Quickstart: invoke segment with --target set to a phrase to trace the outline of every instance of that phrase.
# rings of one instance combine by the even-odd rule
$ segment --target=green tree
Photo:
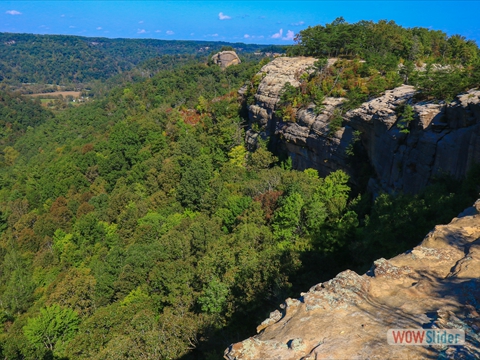
[[[0,288],[3,292],[1,299],[3,306],[12,314],[24,312],[29,308],[33,300],[33,292],[35,288],[35,285],[32,279],[31,266],[21,254],[15,250],[12,250],[5,255],[2,265],[3,271],[2,281],[4,285]]]
[[[65,355],[65,349],[67,344],[74,336],[79,327],[80,320],[77,314],[72,310],[67,308],[63,309],[59,306],[55,304],[51,306],[41,309],[40,314],[36,317],[28,319],[28,323],[23,328],[25,335],[29,342],[38,349],[42,349],[46,352],[49,352],[55,356],[62,357]]]
[[[182,177],[178,186],[178,197],[184,206],[195,210],[200,206],[202,197],[208,189],[209,181],[211,179],[213,171],[211,161],[211,159],[207,156],[202,155],[194,160],[189,164],[186,167],[182,175]]]
[[[397,123],[397,127],[399,128],[401,133],[408,134],[410,131],[409,127],[411,122],[414,120],[415,113],[412,106],[407,104],[408,105],[405,105],[400,119]]]
[[[201,306],[202,311],[211,314],[216,314],[221,313],[225,306],[225,305],[229,291],[228,286],[220,281],[216,278],[213,278],[203,289],[203,295],[198,298],[198,301]]]
[[[237,166],[244,167],[246,162],[247,152],[244,146],[243,145],[239,145],[232,148],[229,153],[229,163],[235,166]]]
[[[304,204],[304,201],[299,193],[293,191],[292,193],[282,197],[279,201],[279,208],[275,211],[272,225],[274,236],[279,242],[279,248],[287,248],[292,245],[293,245],[301,230],[300,228],[301,210]]]

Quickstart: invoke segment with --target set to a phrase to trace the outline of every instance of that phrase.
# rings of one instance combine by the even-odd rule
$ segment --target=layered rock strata
[[[464,177],[473,164],[480,163],[480,91],[476,90],[457,96],[453,102],[447,104],[443,103],[413,102],[414,91],[413,87],[405,85],[388,91],[382,96],[363,104],[358,108],[345,114],[345,125],[361,131],[362,141],[375,172],[376,178],[382,188],[388,191],[401,191],[416,193],[426,186],[433,178],[446,174],[459,178]],[[401,104],[412,104],[415,114],[415,118],[410,126],[409,133],[402,133],[398,125],[399,117],[396,111]]]
[[[277,58],[262,68],[260,73],[263,77],[255,97],[255,104],[249,106],[249,115],[250,127],[246,135],[246,142],[251,150],[255,147],[258,137],[274,139],[278,145],[286,149],[296,169],[315,168],[322,177],[335,170],[342,169],[351,175],[355,183],[355,174],[352,168],[352,160],[351,147],[354,131],[359,131],[361,143],[373,168],[374,173],[370,182],[373,188],[380,188],[390,192],[401,191],[415,193],[425,187],[434,177],[445,174],[458,178],[463,178],[474,163],[480,163],[480,91],[472,90],[455,98],[452,103],[434,102],[414,102],[414,87],[405,85],[386,91],[384,95],[364,103],[358,108],[343,114],[343,128],[333,133],[330,129],[330,123],[335,109],[342,103],[343,99],[326,97],[324,110],[318,116],[313,112],[314,104],[297,112],[297,122],[284,122],[274,114],[285,82],[289,82],[294,86],[299,86],[300,75],[311,70],[315,58],[300,57],[298,58]],[[398,124],[401,119],[401,107],[408,104],[414,107],[415,117],[409,126],[408,133],[402,132]]]
[[[329,281],[315,285],[298,299],[287,299],[284,304],[257,328],[257,335],[239,343],[233,344],[225,351],[225,360],[264,359],[301,360],[316,359],[450,359],[480,357],[480,199],[473,207],[468,209],[449,224],[436,226],[417,247],[408,252],[388,260],[382,259],[375,261],[370,271],[361,276],[348,269]],[[463,329],[466,335],[466,346],[392,346],[387,343],[387,329]]]

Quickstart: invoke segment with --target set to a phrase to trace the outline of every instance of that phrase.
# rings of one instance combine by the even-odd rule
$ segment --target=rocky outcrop
[[[332,280],[314,286],[298,299],[287,299],[284,304],[257,328],[258,334],[242,342],[231,345],[225,352],[225,360],[262,359],[302,360],[313,359],[451,359],[480,357],[480,227],[480,199],[474,207],[467,209],[449,224],[436,226],[426,237],[422,243],[410,251],[388,260],[382,259],[375,261],[370,271],[361,276],[347,269]],[[387,329],[461,329],[465,331],[466,346],[392,346],[387,343]]]
[[[350,170],[347,164],[347,156],[345,151],[352,140],[352,128],[342,128],[335,132],[330,132],[329,123],[335,109],[343,102],[343,98],[326,98],[323,111],[319,116],[313,113],[314,106],[298,111],[296,123],[284,122],[274,114],[283,88],[287,82],[296,87],[300,85],[299,78],[306,72],[312,71],[312,67],[316,59],[311,57],[297,57],[291,58],[279,57],[263,67],[259,73],[264,76],[255,95],[255,104],[249,106],[249,119],[251,124],[257,123],[261,131],[257,132],[249,128],[246,133],[246,145],[251,149],[255,148],[258,136],[264,139],[276,136],[286,148],[291,157],[294,168],[299,169],[314,168],[319,171],[320,176],[325,176],[332,171],[342,169],[350,174]],[[333,63],[336,59],[330,59],[329,64]]]
[[[472,90],[465,94],[459,95],[452,103],[429,103],[413,101],[414,89],[409,86],[402,86],[387,92],[382,96],[365,103],[359,108],[348,112],[345,116],[346,125],[362,132],[362,143],[365,147],[381,188],[388,190],[416,193],[426,186],[434,177],[447,174],[457,178],[463,178],[474,163],[480,163],[480,91]],[[416,115],[408,134],[402,133],[397,124],[399,118],[396,111],[400,105],[407,103],[412,104]]]
[[[283,87],[288,81],[291,85],[298,87],[300,85],[299,80],[301,75],[311,67],[317,59],[309,57],[299,57],[293,58],[279,57],[262,67],[259,74],[265,74],[259,86],[255,97],[256,103],[250,106],[252,120],[267,121],[271,120]]]
[[[283,145],[286,149],[291,157],[294,168],[299,169],[313,168],[317,169],[321,177],[327,176],[330,172],[342,169],[351,176],[354,176],[347,153],[347,149],[353,140],[353,127],[342,127],[335,131],[330,130],[330,122],[335,110],[344,100],[340,98],[326,98],[324,104],[325,108],[320,115],[316,116],[313,111],[314,106],[297,111],[297,123],[277,121],[275,128],[275,134],[284,141]]]
[[[222,69],[232,65],[236,65],[241,63],[241,61],[235,51],[223,51],[217,53],[213,55],[211,59],[214,64],[219,65]]]
[[[318,115],[314,114],[313,105],[297,112],[297,122],[284,122],[274,114],[285,82],[299,86],[298,80],[302,74],[310,69],[314,62],[314,58],[299,57],[297,58],[277,58],[262,68],[260,72],[263,77],[255,97],[255,103],[249,106],[250,129],[246,132],[246,142],[250,149],[255,148],[258,137],[266,138],[270,137],[288,152],[296,169],[315,168],[322,177],[334,170],[341,169],[351,175],[354,183],[356,178],[352,159],[351,146],[354,132],[359,130],[362,149],[367,155],[373,170],[373,175],[369,182],[371,189],[380,189],[391,192],[401,191],[415,193],[425,187],[434,177],[445,174],[458,178],[463,178],[474,163],[480,163],[480,91],[472,90],[465,94],[459,95],[452,103],[414,102],[414,87],[404,85],[389,91],[378,97],[343,115],[343,127],[335,132],[330,131],[332,115],[343,99],[326,98],[324,111]],[[415,118],[410,125],[408,133],[402,132],[398,125],[401,114],[400,107],[406,104],[413,105]]]

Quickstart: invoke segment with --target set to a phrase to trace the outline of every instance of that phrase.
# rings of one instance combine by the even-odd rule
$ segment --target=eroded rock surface
[[[344,271],[331,280],[314,286],[298,299],[287,299],[282,306],[282,310],[273,312],[257,329],[258,334],[242,342],[231,345],[225,352],[225,360],[263,359],[302,360],[313,359],[458,359],[463,358],[472,359],[480,357],[480,228],[480,199],[475,206],[466,210],[449,224],[436,226],[426,237],[423,242],[411,251],[388,260],[378,259],[367,274],[359,275],[350,270]],[[445,347],[439,346],[388,346],[386,335],[388,329],[412,329],[464,329],[466,336],[466,345]]]
[[[303,73],[310,71],[315,59],[306,57],[297,58],[277,58],[262,68],[260,72],[263,77],[255,97],[255,104],[249,106],[250,129],[246,132],[246,142],[250,149],[255,147],[259,136],[263,138],[271,137],[287,150],[296,169],[315,168],[322,177],[335,170],[341,169],[350,174],[354,183],[355,176],[352,164],[351,146],[354,131],[360,131],[363,150],[367,155],[374,172],[371,182],[371,187],[385,190],[390,192],[399,191],[415,193],[425,187],[436,175],[449,174],[457,178],[463,178],[474,163],[480,163],[480,90],[472,90],[455,98],[452,103],[415,102],[413,96],[415,92],[414,87],[406,85],[387,91],[382,96],[371,100],[343,115],[343,127],[334,133],[330,129],[332,115],[344,99],[326,98],[323,112],[315,116],[313,104],[306,109],[297,111],[297,122],[284,122],[274,114],[285,82],[289,82],[294,86],[299,86],[298,80]],[[402,133],[398,125],[401,113],[401,107],[407,104],[413,106],[415,118],[409,128],[409,133]]]
[[[225,68],[232,65],[240,64],[241,62],[240,58],[238,56],[235,51],[222,51],[212,56],[212,59],[213,63],[218,65],[222,68]]]
[[[344,118],[347,125],[362,132],[362,141],[381,187],[386,190],[401,191],[416,193],[426,186],[432,178],[445,174],[458,178],[463,178],[474,163],[480,163],[480,91],[472,90],[465,94],[459,95],[451,104],[439,103],[413,102],[414,88],[406,85],[387,91],[385,95],[365,103],[360,107],[347,113]],[[403,133],[397,125],[398,119],[396,112],[400,105],[410,103],[416,115],[408,134]]]

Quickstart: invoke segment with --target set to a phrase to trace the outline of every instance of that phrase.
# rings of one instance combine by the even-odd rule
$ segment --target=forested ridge
[[[165,55],[192,55],[198,59],[218,51],[224,46],[231,46],[240,53],[245,54],[261,51],[282,51],[282,48],[263,45],[206,41],[179,41],[148,39],[112,39],[97,37],[96,38],[65,35],[47,35],[0,33],[0,81],[11,84],[24,83],[65,84],[89,82],[95,80],[105,80],[113,76],[132,69],[143,62],[150,59]]]
[[[189,62],[168,70],[156,69],[153,62],[151,77],[135,79],[88,104],[52,113],[18,94],[0,93],[1,134],[0,151],[0,352],[4,359],[218,359],[229,344],[253,335],[255,327],[285,299],[348,268],[364,272],[375,258],[392,256],[417,244],[434,225],[448,221],[478,196],[478,171],[463,181],[443,178],[417,195],[381,195],[374,201],[359,188],[353,193],[346,174],[339,170],[322,179],[315,170],[295,171],[282,153],[271,153],[267,141],[250,153],[245,148],[246,103],[236,93],[241,86],[259,84],[255,75],[269,59],[259,62],[246,62],[224,69],[201,62]],[[320,66],[326,77],[313,81],[285,101],[317,101],[331,89],[329,78],[339,78],[339,91],[352,92],[348,85],[361,75],[335,74]],[[365,89],[372,80],[388,82],[395,69],[366,71]],[[475,77],[479,68],[464,64]],[[382,90],[375,89],[365,95],[373,96]],[[302,51],[302,40],[295,51]]]
[[[376,23],[372,21],[360,21],[356,23],[348,23],[341,17],[331,23],[309,27],[299,32],[296,37],[297,44],[287,49],[288,56],[312,56],[318,58],[313,70],[299,78],[301,86],[296,88],[287,83],[284,88],[279,115],[286,121],[295,121],[296,110],[307,107],[312,103],[316,105],[316,111],[321,111],[325,96],[343,97],[347,99],[333,121],[339,126],[342,113],[358,106],[363,102],[381,95],[385,90],[394,88],[402,84],[414,85],[417,89],[416,100],[439,101],[451,101],[456,95],[472,88],[480,87],[480,50],[475,42],[459,35],[448,36],[445,32],[416,27],[412,28],[405,28],[392,21],[382,20]],[[332,67],[327,65],[327,58],[337,58]],[[251,93],[250,100],[254,99]]]

